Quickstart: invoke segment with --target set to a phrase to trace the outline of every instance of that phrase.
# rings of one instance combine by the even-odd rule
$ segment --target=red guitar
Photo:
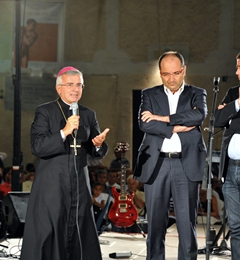
[[[112,193],[114,198],[114,202],[109,211],[108,216],[108,217],[115,226],[120,227],[129,227],[133,225],[136,221],[138,217],[138,214],[136,209],[132,201],[134,196],[134,193],[129,194],[125,191],[126,181],[126,168],[124,164],[121,164],[121,189],[120,193],[117,192],[116,187],[112,187]],[[115,151],[121,151],[122,155],[127,151],[129,146],[126,142],[121,142],[123,143],[118,143],[116,149],[115,147]]]

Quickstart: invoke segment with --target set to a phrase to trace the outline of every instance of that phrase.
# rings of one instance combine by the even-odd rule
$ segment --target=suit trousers
[[[176,224],[179,236],[178,255],[178,260],[193,260],[197,259],[197,252],[196,221],[198,207],[199,189],[199,182],[193,182],[189,181],[185,173],[180,158],[158,158],[163,160],[159,171],[156,178],[152,184],[144,184],[144,187],[146,202],[148,225],[147,250],[147,260],[165,260],[165,238],[168,221],[168,213],[171,196],[174,203],[174,208],[176,219]]]
[[[228,224],[230,229],[231,245],[231,259],[234,260],[239,260],[240,258],[240,165],[235,165],[231,163],[229,163],[226,177],[225,181],[223,185],[223,189],[224,201],[228,218]]]

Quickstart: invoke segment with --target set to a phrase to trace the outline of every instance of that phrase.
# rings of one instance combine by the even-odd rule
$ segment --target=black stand
[[[209,133],[208,140],[207,155],[202,184],[202,189],[205,190],[207,189],[207,226],[206,247],[206,259],[209,260],[210,252],[210,247],[212,243],[210,240],[210,230],[211,216],[212,194],[211,175],[212,177],[212,145],[214,133],[214,125],[215,119],[214,115],[216,106],[217,95],[219,91],[219,87],[218,85],[220,80],[219,76],[218,78],[214,77],[213,81],[214,87],[213,89],[214,93],[212,107],[212,109],[210,117],[210,125],[208,129],[207,129]],[[207,187],[207,183],[208,181],[208,185]]]
[[[15,43],[16,45],[16,51],[15,55],[16,63],[15,68],[16,66],[16,73],[13,77],[14,93],[14,125],[13,148],[13,155],[12,178],[12,182],[11,180],[12,187],[12,191],[22,191],[22,185],[19,178],[21,170],[22,157],[21,146],[21,96],[20,98],[21,90],[21,71],[20,54],[20,50],[21,46],[20,41],[21,7],[21,2],[18,0],[16,0],[16,33],[15,37],[16,41]]]
[[[212,249],[212,254],[217,255],[226,255],[223,251],[231,251],[227,244],[227,241],[229,237],[229,230],[226,236],[225,234],[227,221],[226,213],[225,208],[224,206],[224,221],[218,233],[213,241],[211,247],[212,245],[213,251]],[[222,233],[223,235],[223,239],[220,244],[220,246],[216,246],[219,239]]]
[[[229,230],[226,236],[225,233],[227,221],[227,217],[225,217],[222,225],[214,239],[211,243],[209,250],[210,251],[212,255],[229,255],[226,253],[221,251],[231,251],[227,244],[227,241],[229,237]],[[198,250],[198,254],[206,254],[206,247]],[[220,238],[223,233],[223,239],[221,242],[220,246],[217,246],[217,243]],[[225,213],[225,210],[224,211]]]
[[[135,223],[138,228],[140,232],[143,236],[145,239],[146,237],[146,236],[144,232],[140,226],[137,221]]]

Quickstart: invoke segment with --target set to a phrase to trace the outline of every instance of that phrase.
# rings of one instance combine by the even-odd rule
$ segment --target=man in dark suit
[[[107,133],[110,129],[105,129],[101,134],[96,117],[95,112],[81,105],[76,105],[82,95],[84,85],[82,72],[73,67],[65,67],[58,73],[56,83],[56,90],[59,96],[57,100],[41,105],[36,110],[34,120],[31,127],[31,145],[32,153],[38,157],[38,163],[28,205],[21,255],[21,260],[51,260],[55,259],[62,260],[88,260],[90,259],[101,260],[102,257],[94,220],[93,215],[91,194],[87,164],[87,154],[90,154],[93,158],[100,159],[107,153],[107,145],[104,141]]]
[[[177,229],[179,234],[179,242],[178,259],[197,259],[196,219],[197,215],[198,205],[199,184],[202,180],[206,156],[206,149],[200,127],[207,114],[206,95],[206,90],[185,84],[184,79],[186,72],[186,67],[183,56],[177,52],[171,51],[163,54],[159,59],[159,68],[163,85],[157,86],[143,90],[141,103],[139,111],[139,127],[145,133],[139,149],[138,159],[134,175],[136,179],[144,183],[144,188],[146,199],[147,217],[148,223],[147,256],[147,260],[161,260],[165,259],[165,238],[168,221],[168,213],[170,198],[172,197],[174,203]]]
[[[240,86],[236,86],[229,89],[215,113],[215,127],[226,128],[223,135],[219,169],[219,181],[224,177],[223,192],[225,208],[228,215],[228,222],[230,230],[231,242],[231,255],[233,260],[237,260],[240,259],[240,111],[239,113],[240,105]],[[237,66],[236,74],[240,82],[240,53],[238,53],[236,57],[237,63],[236,68]]]

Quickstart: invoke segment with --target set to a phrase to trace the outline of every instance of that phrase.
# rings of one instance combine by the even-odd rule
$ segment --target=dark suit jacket
[[[170,115],[169,107],[167,95],[165,94],[163,85],[143,90],[141,103],[139,111],[139,128],[145,133],[140,147],[136,167],[134,172],[135,178],[142,182],[147,183],[153,182],[161,166],[161,159],[159,156],[164,138],[171,138],[174,125],[198,126],[189,132],[178,133],[182,147],[182,158],[181,160],[187,177],[192,181],[201,181],[203,175],[206,156],[206,149],[200,127],[207,114],[206,95],[206,91],[203,89],[188,85],[185,84],[184,89],[179,98],[176,114]],[[170,123],[167,123],[154,120],[148,123],[141,121],[141,113],[144,111],[149,111],[153,114],[165,116],[171,115],[170,116]]]
[[[239,86],[237,86],[229,89],[221,103],[221,104],[226,103],[227,105],[222,109],[216,110],[215,113],[215,127],[224,128],[225,128],[223,135],[221,151],[220,159],[219,172],[219,178],[220,180],[223,175],[225,177],[227,169],[228,161],[229,160],[227,151],[229,143],[233,134],[236,133],[240,133],[240,112],[236,112],[235,104],[235,100],[239,97]],[[229,124],[229,123],[231,119],[231,124]]]

